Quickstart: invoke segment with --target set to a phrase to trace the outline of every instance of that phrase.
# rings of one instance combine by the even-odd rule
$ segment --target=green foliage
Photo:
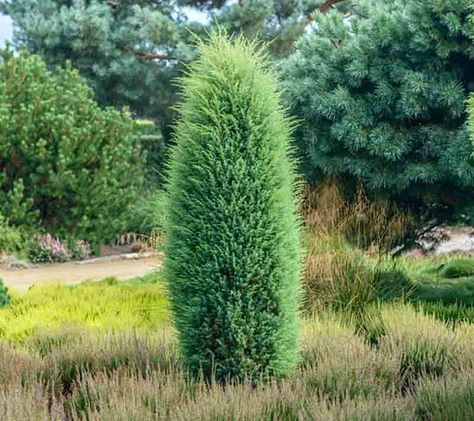
[[[25,54],[15,57],[8,50],[3,52],[0,70],[0,164],[3,170],[0,179],[0,204],[3,213],[12,226],[32,226],[38,222],[47,231],[64,236],[70,233],[95,243],[100,243],[111,239],[125,227],[125,217],[142,185],[143,178],[142,159],[134,124],[129,115],[109,109],[103,110],[95,103],[91,89],[86,87],[78,73],[69,67],[49,72],[39,57]]]
[[[129,220],[127,226],[127,231],[137,233],[148,235],[154,232],[162,232],[165,223],[166,209],[166,196],[164,192],[159,190],[151,190],[146,196],[138,199],[129,215]]]
[[[125,1],[107,0],[0,0],[0,11],[11,17],[15,25],[14,44],[17,49],[25,49],[41,56],[50,67],[65,65],[69,60],[92,87],[100,104],[118,107],[128,106],[139,117],[153,120],[156,124],[155,136],[161,137],[165,143],[170,140],[170,124],[174,117],[171,105],[176,101],[176,87],[172,82],[185,63],[194,58],[197,53],[192,42],[193,33],[207,39],[207,29],[219,24],[227,28],[229,32],[271,42],[268,47],[274,57],[284,57],[292,51],[296,40],[311,22],[311,16],[323,0],[242,0],[238,1],[230,0],[207,1],[199,0],[129,0]],[[155,144],[149,157],[161,173],[163,165],[161,145],[156,152]],[[340,1],[341,6],[345,11],[350,1]],[[150,144],[146,141],[145,149]]]
[[[153,122],[154,121],[141,119],[136,121],[137,130],[140,137],[140,142],[143,152],[146,157],[146,163],[145,167],[146,175],[146,185],[155,186],[161,181],[161,168],[165,158],[165,144],[161,133]]]
[[[10,296],[8,290],[8,289],[5,285],[2,279],[0,277],[0,307],[3,307],[8,305],[9,303],[10,305]]]
[[[208,378],[215,373],[218,380],[257,380],[262,376],[281,375],[295,367],[298,359],[298,308],[300,260],[299,225],[296,215],[295,178],[293,166],[289,157],[291,123],[284,116],[274,76],[266,67],[264,54],[242,38],[230,42],[222,35],[214,33],[207,46],[200,45],[200,58],[190,66],[187,76],[181,80],[183,100],[179,108],[181,117],[176,127],[176,145],[173,149],[169,175],[166,229],[166,265],[172,305],[182,353],[190,370],[196,372],[201,369]]]
[[[18,228],[11,226],[2,214],[0,212],[0,253],[15,254],[21,254],[24,250],[26,241],[22,232]]]
[[[92,1],[36,0],[0,1],[0,6],[6,14],[11,16],[16,26],[15,45],[40,55],[50,67],[63,66],[69,60],[93,88],[101,105],[128,106],[139,115],[159,119],[161,130],[170,120],[169,104],[173,101],[174,91],[169,88],[171,79],[177,74],[176,59],[188,54],[184,41],[188,35],[182,16],[174,17],[175,1],[158,2],[152,1],[114,1],[96,0]],[[171,59],[153,59],[154,52]]]
[[[297,134],[306,175],[314,181],[329,176],[338,176],[354,191],[360,179],[371,196],[389,198],[414,209],[417,215],[443,220],[453,216],[471,204],[474,197],[474,167],[472,159],[473,148],[466,131],[465,101],[474,83],[474,45],[470,37],[474,34],[473,22],[469,20],[470,2],[463,0],[440,1],[436,0],[383,0],[375,2],[358,1],[354,7],[356,11],[349,20],[337,11],[318,16],[314,30],[300,41],[296,52],[284,65],[285,87],[293,113],[303,121]]]
[[[474,259],[465,257],[435,257],[431,259],[424,259],[418,262],[407,259],[403,264],[410,277],[414,288],[410,298],[413,302],[420,303],[441,303],[446,306],[450,305],[465,306],[470,306],[474,305]],[[465,310],[460,308],[461,312]]]
[[[470,258],[455,258],[450,260],[445,264],[439,268],[440,275],[445,278],[456,278],[474,276],[474,259]]]
[[[470,138],[474,145],[474,94],[471,94],[468,99],[467,105],[468,121],[467,119],[468,125],[468,129],[470,134]],[[474,22],[474,19],[471,20]]]
[[[454,325],[460,322],[466,321],[464,322],[474,323],[474,306],[471,305],[455,304],[448,305],[441,302],[422,302],[420,301],[416,303],[418,308],[426,314],[432,315],[438,319]]]

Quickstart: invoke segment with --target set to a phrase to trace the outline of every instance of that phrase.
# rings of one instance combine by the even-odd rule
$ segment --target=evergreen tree
[[[0,1],[1,10],[12,17],[15,26],[14,45],[20,49],[24,48],[42,57],[50,68],[63,65],[69,60],[92,87],[100,104],[118,107],[128,106],[139,116],[155,119],[163,130],[172,119],[168,106],[173,102],[174,90],[170,89],[171,81],[177,74],[177,62],[188,54],[185,43],[189,34],[184,16],[176,9],[176,1],[166,1],[64,0],[15,0],[11,1]],[[200,30],[190,25],[191,30]]]
[[[471,157],[473,148],[467,134],[465,104],[468,93],[474,89],[474,65],[473,22],[468,19],[471,4],[464,0],[439,1],[435,0],[379,0],[376,5],[361,0],[354,5],[355,12],[349,19],[336,11],[318,17],[313,32],[301,40],[294,55],[285,63],[284,70],[288,100],[295,115],[302,120],[298,135],[305,171],[311,181],[336,175],[353,188],[360,179],[374,196],[391,198],[414,208],[418,215],[426,213],[436,217],[435,222],[452,216],[474,201],[474,165]]]
[[[190,66],[188,74],[181,81],[183,100],[179,108],[180,118],[176,128],[176,143],[173,149],[169,175],[166,227],[166,278],[169,283],[172,307],[182,353],[190,370],[196,372],[201,369],[208,378],[214,373],[219,381],[258,380],[261,376],[282,375],[295,366],[298,359],[298,309],[300,248],[295,193],[295,175],[289,156],[290,123],[284,116],[275,78],[265,63],[264,55],[241,37],[231,43],[223,35],[214,35],[207,46],[201,45],[199,59]]]
[[[175,87],[172,81],[178,74],[181,63],[187,62],[195,56],[195,50],[191,42],[191,32],[206,37],[206,26],[211,26],[218,22],[232,32],[274,41],[269,47],[277,56],[284,56],[290,52],[294,43],[311,21],[312,14],[318,11],[325,11],[336,4],[346,4],[348,0],[241,0],[237,2],[226,0],[70,0],[0,0],[0,11],[11,16],[15,24],[14,45],[40,55],[51,68],[57,65],[63,66],[68,59],[93,88],[100,104],[118,107],[129,106],[136,115],[142,118],[153,119],[165,140],[169,138],[169,125],[173,117],[170,106],[175,102]],[[203,11],[201,23],[188,18],[190,12]]]
[[[110,109],[101,109],[93,99],[93,92],[85,84],[77,72],[69,67],[50,72],[39,57],[25,54],[15,57],[7,50],[2,53],[0,59],[0,167],[2,171],[0,179],[0,208],[8,223],[14,226],[32,226],[39,223],[46,229],[59,234],[71,233],[95,243],[100,243],[114,238],[124,227],[125,217],[141,188],[143,177],[142,159],[135,125],[129,115]]]

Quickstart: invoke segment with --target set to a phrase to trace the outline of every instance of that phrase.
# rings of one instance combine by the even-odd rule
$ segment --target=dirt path
[[[158,256],[138,259],[101,260],[85,264],[69,263],[46,265],[33,268],[23,269],[10,269],[0,268],[0,276],[8,287],[21,291],[27,290],[33,284],[48,282],[61,282],[67,284],[76,284],[88,280],[99,280],[108,277],[113,277],[122,280],[144,275],[151,271],[159,265]]]

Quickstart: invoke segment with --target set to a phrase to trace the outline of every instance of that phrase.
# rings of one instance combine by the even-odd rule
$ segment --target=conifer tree
[[[372,196],[389,198],[412,208],[416,215],[426,214],[435,223],[460,213],[474,200],[474,165],[471,157],[473,148],[466,131],[465,100],[474,87],[474,22],[468,18],[471,8],[470,2],[465,0],[380,0],[376,2],[356,1],[354,7],[355,13],[348,18],[335,11],[324,15],[319,14],[313,32],[301,40],[294,55],[285,63],[283,81],[293,113],[302,121],[297,136],[308,179],[317,180],[329,176],[337,176],[352,188],[361,180]]]
[[[31,227],[39,224],[45,229],[59,235],[73,234],[80,238],[98,244],[114,239],[125,227],[127,215],[141,190],[143,182],[143,159],[134,122],[127,113],[121,113],[115,110],[100,108],[93,98],[93,93],[76,71],[69,66],[50,72],[39,57],[25,53],[15,56],[8,49],[0,53],[0,209],[6,220],[13,226]]]
[[[48,66],[62,66],[69,60],[93,88],[99,104],[119,107],[128,106],[139,117],[153,120],[165,141],[169,140],[169,126],[173,118],[170,106],[175,103],[176,93],[172,80],[177,76],[182,64],[192,60],[196,53],[190,32],[206,37],[206,29],[218,23],[234,34],[241,33],[249,37],[272,41],[269,47],[274,55],[280,57],[287,56],[292,49],[296,39],[303,34],[314,13],[324,12],[333,7],[347,7],[348,0],[209,0],[6,0],[0,0],[0,12],[10,16],[15,24],[14,45],[19,49],[25,49],[41,56]]]
[[[298,314],[300,262],[299,224],[296,213],[295,175],[290,156],[289,137],[292,123],[285,117],[277,89],[277,82],[261,51],[241,37],[231,42],[223,34],[214,34],[207,45],[200,45],[200,58],[190,66],[188,73],[181,81],[183,99],[179,107],[180,118],[177,127],[168,178],[168,212],[166,220],[166,273],[181,350],[188,368],[195,373],[202,369],[206,377],[216,376],[219,381],[236,381],[248,379],[254,382],[263,377],[283,375],[296,366],[298,358]]]

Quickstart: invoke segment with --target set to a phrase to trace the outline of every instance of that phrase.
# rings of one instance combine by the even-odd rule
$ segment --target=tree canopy
[[[14,45],[40,55],[49,66],[62,65],[69,60],[88,81],[96,93],[99,103],[118,107],[127,106],[139,117],[154,119],[167,139],[172,115],[171,106],[175,101],[176,89],[172,82],[182,65],[195,57],[194,36],[206,37],[206,30],[216,24],[223,26],[231,33],[238,33],[272,42],[269,48],[278,57],[285,56],[292,50],[295,40],[301,36],[317,11],[326,11],[334,5],[348,3],[342,0],[242,0],[238,1],[220,0],[120,0],[0,0],[0,10],[12,17],[15,26]],[[192,20],[192,12],[201,11],[203,15],[200,21]]]

